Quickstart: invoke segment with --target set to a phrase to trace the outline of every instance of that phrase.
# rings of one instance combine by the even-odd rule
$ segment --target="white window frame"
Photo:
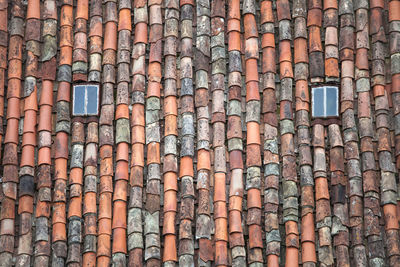
[[[99,108],[100,90],[100,86],[97,84],[75,84],[77,85],[73,85],[73,100],[72,115],[75,116],[98,116],[99,112]],[[85,96],[84,97],[84,113],[82,114],[76,114],[75,111],[75,105],[76,101],[75,96],[76,88],[78,87],[84,87]],[[96,113],[88,113],[87,108],[88,103],[89,99],[88,96],[88,92],[87,88],[90,86],[92,86],[96,87],[97,91],[97,95],[96,99],[97,101],[96,109]]]
[[[339,87],[335,85],[324,85],[320,86],[315,86],[311,88],[312,111],[312,117],[315,118],[332,118],[339,117]],[[316,89],[320,89],[322,88],[323,90],[323,96],[324,94],[323,103],[324,112],[323,116],[318,115],[317,117],[314,113],[315,102],[314,104],[314,90]],[[336,90],[336,114],[334,115],[327,115],[327,92],[328,88],[335,88]]]

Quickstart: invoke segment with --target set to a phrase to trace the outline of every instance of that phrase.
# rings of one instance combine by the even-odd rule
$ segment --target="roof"
[[[400,266],[400,187],[398,171],[400,164],[400,0],[261,0],[147,0],[43,0],[0,0],[0,184],[0,266],[7,266],[176,266],[333,266]],[[326,120],[311,118],[311,88],[325,84],[339,86],[339,118]],[[72,85],[87,83],[101,85],[99,116],[72,116]]]

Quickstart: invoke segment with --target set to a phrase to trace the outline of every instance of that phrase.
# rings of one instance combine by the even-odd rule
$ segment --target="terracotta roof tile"
[[[363,266],[373,264],[395,266],[399,261],[399,213],[400,201],[395,172],[400,163],[399,126],[399,62],[398,0],[352,1],[348,0],[276,1],[214,1],[108,0],[104,2],[80,0],[74,6],[72,1],[28,1],[26,6],[18,0],[10,2],[0,0],[0,119],[6,127],[0,127],[0,142],[4,138],[0,227],[0,259],[6,266],[14,264],[87,266],[130,265],[187,265],[280,266],[350,265]],[[71,85],[82,82],[101,85],[102,99],[99,116],[70,117]],[[311,118],[311,87],[325,84],[340,85],[340,117],[328,120]]]

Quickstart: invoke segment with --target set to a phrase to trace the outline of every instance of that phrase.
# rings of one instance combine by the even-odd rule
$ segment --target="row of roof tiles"
[[[349,0],[269,1],[179,0],[86,1],[29,0],[26,8],[22,1],[0,1],[0,97],[0,118],[6,105],[3,154],[0,243],[0,261],[2,265],[107,266],[112,263],[118,266],[176,266],[227,266],[262,265],[347,266],[385,265],[396,266],[400,265],[398,172],[400,84],[400,1],[353,1]],[[325,126],[326,122],[310,119],[310,85],[323,82],[341,82],[340,120]],[[101,82],[102,97],[99,117],[71,117],[71,86],[76,82]]]

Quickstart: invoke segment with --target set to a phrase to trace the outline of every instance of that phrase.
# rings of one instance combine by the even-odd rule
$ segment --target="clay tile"
[[[378,8],[384,8],[384,1],[382,0],[371,0],[370,3],[370,7],[371,9]]]
[[[391,88],[392,93],[395,92],[400,92],[400,74],[394,74],[396,75],[392,75],[392,84]]]
[[[293,71],[291,62],[285,61],[280,63],[280,75],[281,79],[286,78],[293,78]]]
[[[240,13],[240,0],[234,0],[230,2],[228,6],[228,20],[239,19],[240,19],[241,14]]]
[[[260,100],[259,87],[258,81],[253,81],[246,83],[246,102],[248,102],[252,100]]]
[[[227,32],[229,33],[233,31],[240,32],[240,20],[238,19],[230,19],[229,21],[228,19],[227,28]]]
[[[247,144],[261,144],[260,137],[260,127],[258,123],[256,122],[248,122],[247,125]]]
[[[121,104],[117,106],[115,114],[115,119],[117,120],[122,118],[129,119],[129,109],[128,105]]]
[[[112,211],[111,198],[111,193],[104,193],[99,195],[99,206],[103,207],[100,209],[99,210],[99,220],[104,218],[111,219],[112,217]],[[99,225],[99,234],[101,231],[100,226],[100,222]],[[111,220],[109,221],[110,225],[110,230],[111,228]],[[111,233],[112,232],[108,233],[111,234]]]
[[[65,46],[60,48],[60,58],[59,65],[72,65],[72,47]]]
[[[235,151],[231,151],[230,154],[229,158],[230,160],[230,165],[231,169],[243,169],[243,163],[242,152],[239,150],[233,150]]]
[[[399,21],[400,19],[400,1],[391,1],[390,0],[388,9],[393,11],[394,12],[389,12],[389,22],[395,21]]]
[[[281,41],[279,44],[279,62],[287,61],[291,62],[291,55],[290,42],[288,41]]]
[[[38,130],[39,131],[44,130],[51,131],[52,128],[51,127],[52,120],[50,119],[52,114],[52,107],[47,105],[40,107],[39,123]]]
[[[118,144],[117,149],[116,161],[122,160],[127,161],[128,161],[129,149],[129,145],[127,143],[123,142],[122,142]]]
[[[252,248],[261,248],[263,247],[262,240],[262,235],[261,226],[259,225],[253,224],[248,227],[249,232],[249,236],[251,236],[254,238],[249,238],[249,247]]]
[[[302,226],[303,228],[301,234],[301,239],[302,241],[306,241],[315,242],[315,230],[314,225],[313,214],[312,213],[308,213],[308,214],[303,216],[302,219]],[[314,249],[314,254],[315,252],[315,247]]]
[[[261,10],[261,19],[260,23],[263,24],[269,22],[274,22],[274,19],[272,11],[272,1],[262,1],[261,4],[260,8]],[[290,17],[290,14],[289,15]]]
[[[135,25],[135,38],[134,42],[135,44],[140,43],[147,43],[147,24],[143,22],[141,22]]]
[[[97,212],[96,205],[96,193],[92,192],[86,192],[84,198],[83,208],[83,212],[84,214],[91,213],[95,213]]]
[[[359,109],[358,111],[359,117],[363,117],[368,118],[371,116],[370,99],[369,92],[360,92],[358,98],[358,105]]]
[[[35,165],[35,158],[31,156],[34,155],[34,146],[30,145],[27,145],[23,147],[23,150],[21,158],[21,167],[26,166],[34,167]]]
[[[79,32],[74,35],[74,56],[75,58],[76,49],[88,50],[87,49],[87,37],[86,33],[82,32]],[[84,54],[84,60],[86,60],[87,53],[84,53],[87,51],[81,51],[80,54]],[[80,57],[78,57],[74,60],[76,60],[80,59]]]
[[[309,50],[310,54],[311,52],[322,51],[321,35],[320,31],[320,27],[311,26],[310,28],[309,26]]]
[[[194,6],[194,0],[180,0],[180,4],[181,8],[183,5],[188,5],[186,4]]]
[[[216,173],[214,174],[215,180],[215,188],[223,189],[226,187],[225,180],[225,174],[223,173]],[[214,195],[214,201],[216,202],[221,201],[225,201],[226,197],[225,194],[225,190],[215,190]],[[216,213],[215,212],[216,216],[221,216],[221,214],[220,213]]]
[[[294,42],[294,62],[297,63],[308,63],[307,44],[307,43],[306,39],[302,38],[296,38]]]
[[[52,19],[57,20],[57,6],[56,1],[45,1],[44,4],[43,15],[43,19]]]
[[[185,176],[189,176],[193,177],[193,161],[191,157],[182,157],[180,163],[180,175],[178,176],[182,177]]]
[[[28,195],[24,195],[19,198],[18,213],[19,214],[26,212],[31,213],[32,215],[33,211],[33,197]]]
[[[222,240],[226,241],[228,240],[227,225],[227,219],[223,218],[217,218],[219,219],[215,219],[215,230],[216,228],[215,236],[215,240],[217,241]]]
[[[335,58],[329,58],[325,60],[325,72],[326,76],[331,77],[339,77],[339,71],[338,60]]]
[[[114,204],[114,212],[112,220],[113,220],[112,225],[112,227],[113,229],[118,228],[126,228],[126,202],[122,201],[115,201]]]
[[[258,83],[258,74],[257,63],[257,59],[253,58],[246,60],[246,83],[250,82],[251,81],[257,81],[257,85]],[[258,93],[258,90],[257,91]]]
[[[172,261],[177,261],[177,256],[176,239],[175,235],[166,235],[164,238],[164,245],[165,243],[163,254],[163,262]],[[200,239],[200,241],[204,239]],[[201,245],[200,248],[201,250]]]
[[[52,233],[52,238],[53,242],[60,241],[64,241],[67,239],[66,228],[65,223],[56,223],[52,225],[52,229],[53,229]],[[54,216],[54,213],[53,214]]]
[[[258,189],[253,188],[248,190],[248,196],[247,201],[248,209],[253,208],[261,208],[261,197],[260,190]]]
[[[399,228],[399,224],[396,215],[396,205],[392,204],[387,204],[383,206],[383,208],[385,219],[386,224],[385,225],[385,229],[388,230],[398,229]]]
[[[51,149],[48,147],[41,147],[43,148],[39,149],[38,161],[38,165],[45,164],[51,165]]]
[[[63,5],[61,8],[60,26],[72,26],[73,24],[73,7],[68,5]]]
[[[287,0],[279,0],[281,1],[277,1],[276,6],[277,4],[277,16],[279,21],[286,19],[289,20],[291,19],[290,10],[289,1]]]
[[[338,9],[338,1],[336,0],[324,0],[323,2],[323,6],[324,10],[332,8],[334,9]]]
[[[129,174],[128,169],[128,161],[120,161],[116,163],[118,164],[117,165],[115,173],[115,180],[124,179],[124,180],[128,180]],[[123,192],[124,191],[123,193],[126,193],[124,188]],[[114,197],[117,197],[117,194],[115,194]]]
[[[359,48],[361,49],[357,49],[356,54],[356,60],[355,64],[357,68],[361,69],[368,70],[368,50],[365,48]]]
[[[2,202],[2,207],[3,207],[0,214],[1,214],[2,221],[4,219],[11,219],[15,218],[15,201],[9,198],[4,198],[4,199]]]
[[[257,38],[258,36],[258,32],[256,24],[255,17],[253,14],[245,14],[244,17],[244,28],[245,26],[244,33],[244,38],[247,39],[253,37]]]
[[[61,48],[65,46],[73,47],[73,38],[72,27],[62,27],[60,33],[60,46]]]
[[[169,115],[173,115],[178,116],[177,101],[175,96],[169,96],[164,98],[164,112],[165,116]]]
[[[88,13],[89,15],[88,9],[89,5],[88,0],[79,0],[78,2],[77,0],[76,15],[75,19],[79,19],[79,18],[83,19],[88,20]]]
[[[127,30],[131,31],[132,30],[131,23],[131,10],[129,9],[121,9],[119,12],[119,16],[118,31],[123,30]]]
[[[15,119],[19,119],[20,115],[20,102],[18,98],[11,98],[6,102],[8,102],[7,109],[7,119],[11,119],[11,118]]]
[[[160,144],[155,142],[153,142],[147,145],[147,164],[155,163],[160,164]]]
[[[21,79],[22,75],[22,65],[20,60],[16,59],[13,59],[9,61],[8,75],[8,79],[14,78],[19,79]]]
[[[246,162],[247,166],[261,166],[261,150],[260,146],[256,144],[252,144],[247,146],[247,151],[251,151],[252,152],[247,154]]]
[[[32,18],[36,19],[40,19],[40,1],[38,0],[33,0],[28,2],[27,15],[27,19],[32,19]]]
[[[2,31],[6,32],[8,27],[7,26],[7,11],[6,9],[4,10],[0,10],[0,31]]]
[[[276,49],[271,49],[274,48],[275,48],[275,41],[274,34],[272,33],[266,33],[262,35],[262,42],[261,44],[262,48],[271,48],[267,50],[267,51],[270,50],[274,51]],[[275,60],[275,56],[272,58],[270,58]]]
[[[106,36],[108,37],[104,39],[104,50],[110,49],[116,51],[117,49],[117,26],[115,22],[109,21],[111,22],[107,22],[105,26],[105,31],[104,36]]]
[[[233,31],[235,32],[230,32],[228,40],[228,50],[231,51],[235,51],[233,50],[240,51],[241,49],[241,37],[240,32],[239,32]]]
[[[210,152],[204,149],[202,149],[198,151],[198,162],[197,166],[198,170],[204,169],[211,170]]]

